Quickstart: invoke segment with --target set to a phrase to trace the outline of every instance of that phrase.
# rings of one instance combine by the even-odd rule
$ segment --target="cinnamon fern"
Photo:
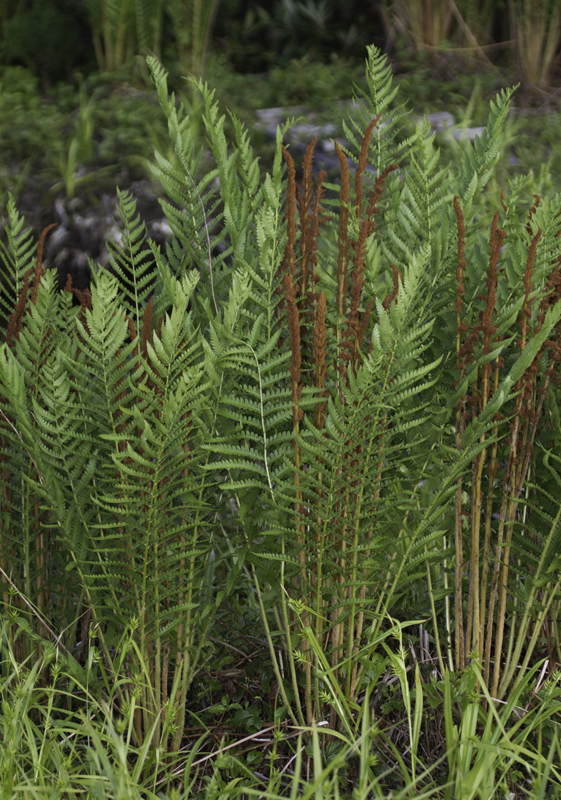
[[[23,597],[32,604],[38,634],[53,629],[63,642],[65,653],[72,654],[79,636],[98,642],[107,670],[116,670],[123,657],[117,646],[126,630],[132,633],[137,648],[126,662],[131,684],[118,688],[122,704],[139,697],[134,733],[140,742],[153,726],[163,725],[162,711],[171,701],[172,721],[183,718],[187,690],[202,656],[215,602],[206,564],[212,543],[212,512],[206,496],[213,491],[203,464],[207,457],[200,446],[215,418],[203,398],[208,389],[201,343],[186,308],[199,276],[190,272],[180,280],[165,274],[174,300],[170,313],[151,324],[152,299],[145,305],[138,331],[127,311],[129,286],[102,272],[95,275],[87,305],[72,309],[69,293],[56,294],[52,272],[43,273],[39,262],[32,285],[21,292],[21,330],[13,323],[13,344],[4,346],[0,368],[3,490],[2,571],[7,584],[3,599],[15,614],[30,611]],[[131,263],[133,287],[139,284],[134,256]],[[138,229],[124,232],[134,242],[139,235]],[[124,220],[133,210],[125,196]],[[10,597],[8,585],[18,590]]]
[[[490,218],[481,197],[497,160],[511,91],[501,93],[491,108],[488,127],[452,171],[439,167],[439,153],[427,124],[409,130],[382,54],[370,47],[366,66],[370,93],[346,129],[349,146],[334,143],[341,173],[337,183],[314,171],[315,140],[309,143],[299,172],[279,127],[273,169],[262,181],[246,130],[234,117],[232,142],[211,90],[200,81],[194,84],[202,96],[208,151],[197,152],[190,118],[168,93],[166,73],[154,57],[148,59],[170,135],[171,152],[157,155],[152,171],[167,195],[161,202],[174,236],[163,252],[146,237],[131,195],[119,192],[120,241],[110,243],[110,271],[93,266],[91,291],[56,291],[53,274],[42,266],[44,232],[36,248],[10,201],[2,256],[7,287],[0,300],[7,336],[0,353],[0,570],[13,652],[21,661],[51,638],[78,678],[85,663],[95,664],[114,700],[132,718],[131,738],[163,748],[181,746],[189,687],[202,663],[212,655],[209,633],[215,611],[244,574],[253,582],[283,704],[295,725],[323,718],[353,737],[361,724],[359,698],[391,663],[383,640],[407,619],[418,619],[430,631],[439,670],[460,670],[477,658],[495,696],[506,696],[538,654],[559,660],[559,453],[560,197],[528,199],[523,180],[506,187]],[[219,579],[215,567],[219,558],[229,559]]]

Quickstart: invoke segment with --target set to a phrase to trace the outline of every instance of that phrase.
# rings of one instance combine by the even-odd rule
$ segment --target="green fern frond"
[[[13,312],[22,289],[25,273],[34,266],[34,253],[36,245],[31,228],[25,228],[25,218],[18,213],[13,196],[9,193],[7,207],[7,220],[2,219],[7,242],[0,241],[0,258],[3,263],[0,267],[3,289],[0,295],[0,313],[3,329],[6,330],[9,317]]]
[[[155,268],[150,249],[143,247],[146,235],[146,227],[136,210],[136,202],[131,193],[117,189],[118,204],[117,211],[123,225],[120,243],[109,239],[107,243],[112,271],[120,279],[119,283],[122,294],[121,301],[131,316],[137,332],[141,332],[143,309],[147,298],[153,289]]]
[[[351,149],[342,148],[346,155],[358,161],[364,131],[373,118],[381,115],[375,134],[372,139],[368,161],[374,168],[377,176],[390,164],[396,160],[399,152],[406,144],[398,144],[397,137],[405,116],[403,106],[391,108],[399,88],[393,85],[391,66],[387,62],[387,57],[372,45],[367,50],[366,75],[370,96],[354,100],[358,109],[362,125],[352,122],[353,130],[344,120],[343,129],[346,137],[351,144]]]
[[[491,102],[488,124],[480,137],[476,137],[473,148],[466,149],[465,156],[457,177],[457,191],[466,210],[471,204],[469,199],[481,192],[487,183],[497,162],[500,152],[500,145],[508,112],[510,100],[517,86],[509,89],[503,89],[497,96],[495,102]]]

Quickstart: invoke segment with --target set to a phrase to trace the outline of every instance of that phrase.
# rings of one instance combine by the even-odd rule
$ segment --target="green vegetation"
[[[363,101],[341,125],[346,144],[335,144],[339,181],[313,171],[315,140],[305,150],[298,186],[294,158],[282,139],[295,120],[279,127],[270,170],[259,164],[246,129],[234,114],[227,123],[213,92],[197,80],[179,105],[158,59],[147,59],[168,139],[158,132],[151,174],[164,193],[161,203],[173,235],[164,251],[149,240],[130,192],[118,191],[120,236],[110,242],[110,270],[92,268],[91,291],[57,290],[54,274],[41,265],[47,227],[36,242],[11,196],[7,204],[0,313],[8,336],[0,349],[0,581],[4,618],[0,633],[0,792],[7,798],[347,797],[476,799],[561,797],[559,636],[561,508],[559,195],[548,191],[549,175],[506,178],[498,165],[508,152],[510,88],[492,101],[485,131],[471,143],[455,142],[442,157],[428,123],[414,124],[383,54],[369,48]],[[95,111],[84,94],[68,151],[87,155]],[[480,113],[475,93],[468,114]]]

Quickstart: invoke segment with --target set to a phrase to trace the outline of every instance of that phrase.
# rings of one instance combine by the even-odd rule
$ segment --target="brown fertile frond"
[[[314,328],[314,343],[313,352],[315,368],[316,387],[319,389],[325,389],[326,365],[325,361],[327,337],[326,322],[326,300],[325,293],[322,289],[319,296],[315,323]],[[315,424],[318,429],[323,427],[325,406],[325,401],[317,405],[315,409]]]
[[[399,164],[395,163],[386,167],[377,177],[375,181],[374,189],[369,192],[369,201],[366,212],[366,218],[363,222],[364,230],[361,234],[364,241],[373,233],[376,227],[374,220],[374,215],[381,213],[378,203],[383,194],[385,182],[390,174],[400,168]]]
[[[312,212],[312,220],[314,225],[317,225],[316,235],[319,234],[319,228],[326,218],[320,219],[319,215],[324,212],[321,206],[321,202],[325,194],[324,182],[327,177],[327,173],[325,170],[321,170],[318,175],[316,191],[316,195]]]
[[[307,303],[308,307],[316,303],[317,298],[315,292],[315,286],[319,279],[316,273],[317,261],[317,239],[319,235],[320,227],[325,220],[319,216],[324,212],[320,206],[325,193],[323,184],[328,174],[323,169],[318,176],[315,199],[312,209],[310,223],[307,228],[305,246],[305,257],[303,267],[305,278],[302,289],[311,302]]]
[[[380,213],[380,210],[377,205],[383,193],[385,183],[389,175],[393,172],[400,168],[398,163],[395,163],[388,166],[377,176],[373,190],[369,193],[369,203],[367,209],[367,215],[369,219],[375,214]]]
[[[505,190],[501,191],[501,201],[504,212],[507,212],[508,208],[507,204],[506,203],[504,192],[504,191]]]
[[[296,196],[299,218],[300,240],[300,273],[298,279],[299,288],[296,289],[297,295],[305,296],[307,291],[308,275],[307,276],[308,262],[308,240],[307,233],[310,221],[309,214],[313,190],[313,179],[312,175],[313,157],[314,150],[317,140],[315,136],[306,149],[303,161],[303,165],[302,192],[296,185]]]
[[[300,241],[300,272],[296,288],[296,294],[303,299],[306,305],[311,305],[309,296],[310,288],[313,292],[313,285],[309,286],[311,260],[315,255],[315,237],[312,230],[314,222],[310,214],[313,192],[313,177],[312,173],[314,150],[317,140],[315,136],[306,149],[303,161],[303,169],[302,192],[297,191],[297,197],[299,217]]]
[[[388,309],[391,303],[397,296],[399,288],[399,283],[401,279],[402,281],[401,275],[396,265],[392,263],[391,266],[390,264],[393,274],[393,287],[392,291],[387,295],[382,304],[383,309],[386,310]]]
[[[26,271],[24,278],[22,287],[14,312],[10,315],[7,330],[7,341],[8,347],[12,348],[14,337],[18,340],[22,325],[21,321],[25,312],[25,308],[26,304],[30,278],[34,270],[31,268]]]
[[[72,277],[70,273],[67,273],[67,279],[64,290],[75,295],[79,301],[82,311],[87,308],[87,309],[91,310],[92,306],[92,296],[90,290],[80,290],[72,286]],[[85,319],[84,314],[81,319]]]
[[[457,369],[463,370],[474,352],[476,344],[479,339],[480,330],[480,326],[475,326],[464,341],[457,355]],[[469,329],[465,323],[462,323],[462,332],[467,332]]]
[[[290,274],[286,273],[283,278],[283,285],[288,314],[288,324],[290,335],[291,363],[290,370],[291,375],[294,423],[296,424],[302,415],[302,412],[298,412],[298,402],[301,396],[302,386],[300,385],[301,369],[301,350],[300,331],[299,312],[296,304],[295,289]]]
[[[341,172],[340,200],[338,246],[339,252],[338,256],[337,283],[337,309],[340,317],[344,316],[346,309],[347,277],[349,247],[348,234],[349,208],[349,198],[350,194],[349,181],[349,172],[347,159],[336,140],[335,147],[339,160]]]
[[[314,361],[316,368],[316,388],[324,388],[325,368],[325,362],[327,335],[326,328],[326,298],[325,293],[322,289],[319,296],[318,301],[316,318],[314,328],[314,345],[313,347]]]
[[[58,223],[51,223],[50,225],[44,228],[40,236],[38,244],[36,266],[33,281],[33,285],[31,297],[31,301],[35,306],[37,299],[37,292],[40,281],[43,276],[45,271],[42,265],[42,257],[45,237],[50,230],[58,225]]]
[[[480,317],[481,323],[481,327],[484,337],[484,353],[490,352],[490,345],[491,339],[496,330],[496,326],[492,322],[492,315],[496,305],[496,296],[498,281],[498,263],[500,255],[500,251],[505,237],[505,231],[498,228],[498,224],[499,212],[497,211],[494,216],[491,230],[490,243],[490,247],[491,251],[486,284],[486,303],[485,308]]]
[[[305,227],[307,223],[307,219],[302,219],[302,215],[307,218],[311,203],[313,191],[313,175],[312,171],[313,165],[314,151],[317,141],[317,136],[314,136],[312,140],[306,149],[302,165],[303,172],[302,185],[302,193],[298,192],[298,208],[300,215],[300,231],[305,235]]]
[[[532,230],[531,223],[532,219],[536,212],[541,202],[541,198],[538,194],[534,194],[533,197],[534,202],[529,211],[528,215],[528,219],[526,227],[529,236],[533,235],[532,234]]]
[[[353,243],[354,255],[354,262],[352,274],[351,305],[348,324],[349,336],[356,334],[358,323],[358,311],[364,285],[364,280],[363,276],[365,268],[366,244],[368,238],[374,231],[376,227],[373,217],[376,213],[380,213],[377,203],[383,192],[383,186],[388,175],[399,166],[395,164],[389,166],[377,177],[374,189],[370,194],[366,217],[361,221],[358,240]]]
[[[380,213],[377,204],[383,193],[383,188],[388,175],[400,166],[397,164],[391,164],[376,178],[375,187],[370,193],[366,217],[361,222],[358,241],[353,243],[354,253],[354,263],[352,275],[353,286],[351,292],[351,307],[350,318],[356,318],[364,284],[363,275],[365,268],[365,262],[366,242],[369,236],[374,232],[376,225],[373,218],[375,214]]]
[[[295,266],[296,214],[295,196],[296,198],[296,185],[294,160],[283,144],[282,149],[283,155],[287,164],[288,179],[287,188],[287,199],[286,203],[287,211],[287,234],[288,236],[283,266],[284,268],[287,262],[291,277],[294,280]]]
[[[368,150],[371,138],[372,132],[377,124],[381,117],[381,112],[377,117],[373,118],[369,124],[365,132],[362,143],[361,150],[355,175],[355,205],[358,217],[362,216],[362,177],[367,165]]]
[[[457,219],[458,237],[458,266],[456,271],[457,287],[457,297],[455,305],[455,309],[457,316],[458,330],[460,323],[460,316],[463,303],[463,297],[465,293],[465,285],[463,281],[466,264],[464,248],[465,248],[465,226],[463,214],[459,201],[459,196],[455,196],[454,201],[454,207]]]

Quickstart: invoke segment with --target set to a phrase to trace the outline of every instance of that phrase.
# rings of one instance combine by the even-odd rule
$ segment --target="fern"
[[[123,226],[120,244],[111,240],[107,241],[112,272],[119,277],[119,284],[123,293],[122,300],[124,306],[132,318],[136,331],[141,331],[143,311],[148,297],[153,290],[155,267],[152,251],[148,248],[142,249],[146,234],[146,227],[136,211],[136,202],[130,193],[117,190],[118,203],[117,210]]]
[[[430,615],[437,626],[437,602],[447,602],[451,583],[461,597],[462,531],[453,543],[449,537],[451,510],[462,487],[470,487],[469,468],[496,451],[508,429],[499,415],[513,413],[522,384],[557,324],[559,310],[546,312],[526,326],[529,305],[552,294],[551,264],[556,258],[555,225],[545,206],[534,213],[530,235],[516,219],[517,196],[503,202],[509,238],[503,257],[510,283],[500,280],[502,233],[496,216],[489,244],[476,224],[474,199],[488,180],[496,159],[510,94],[503,93],[491,110],[489,128],[464,162],[458,184],[451,190],[451,175],[440,169],[426,123],[401,148],[410,166],[399,176],[388,169],[397,149],[397,117],[376,136],[372,116],[387,120],[393,96],[390,77],[372,50],[369,69],[374,88],[363,118],[367,130],[360,139],[347,129],[351,150],[339,149],[342,175],[338,201],[327,201],[334,219],[321,218],[322,176],[318,180],[315,201],[310,173],[313,143],[305,154],[303,188],[296,193],[290,154],[283,150],[288,167],[286,229],[278,228],[276,205],[256,216],[257,246],[268,255],[256,265],[237,262],[255,294],[240,314],[235,343],[223,341],[222,352],[242,381],[224,396],[225,413],[237,426],[237,432],[212,444],[223,456],[216,466],[231,476],[223,485],[235,491],[258,588],[270,584],[277,593],[280,634],[284,636],[292,670],[299,663],[305,671],[307,721],[322,713],[320,695],[313,692],[313,661],[306,630],[313,628],[315,641],[330,653],[332,668],[352,700],[366,674],[358,664],[357,640],[366,639],[365,652],[370,654],[379,638],[383,617],[397,600],[423,595],[425,578],[430,578]],[[461,415],[452,438],[447,434],[450,417],[489,376],[495,369],[496,383],[472,404],[471,420]],[[520,325],[525,324],[522,353],[509,356],[504,372],[499,372],[500,359],[513,345]],[[367,162],[378,169],[367,210],[363,198]],[[458,249],[470,250],[470,262],[458,279]],[[344,157],[353,153],[358,165],[352,188]],[[271,257],[280,235],[284,246],[283,264]],[[446,654],[437,640],[441,669],[445,655],[452,664],[451,641]],[[391,282],[383,275],[386,261],[393,261]],[[332,233],[319,245],[320,224]],[[462,352],[463,329],[474,332]],[[456,340],[457,371],[449,370]],[[533,265],[532,291],[523,290]],[[472,561],[472,589],[480,567]],[[300,656],[292,661],[290,650],[296,641]],[[290,364],[281,346],[290,341]],[[522,247],[527,267],[519,267]],[[538,225],[545,240],[536,240]],[[469,618],[468,633],[477,623]],[[444,613],[450,627],[450,607]]]
[[[0,365],[3,482],[1,564],[5,575],[11,574],[41,615],[50,615],[54,584],[62,591],[57,624],[66,626],[70,645],[79,621],[75,606],[92,615],[97,625],[110,625],[100,641],[103,648],[113,648],[112,637],[132,626],[143,661],[162,679],[172,659],[178,715],[183,712],[187,690],[203,654],[205,625],[212,619],[213,600],[204,601],[205,567],[211,543],[208,527],[207,493],[213,489],[200,463],[205,458],[198,441],[206,430],[198,411],[207,390],[201,348],[186,309],[198,277],[185,277],[173,287],[174,306],[158,334],[146,333],[126,342],[130,329],[115,278],[105,274],[94,275],[91,310],[70,309],[69,300],[55,295],[53,273],[48,273],[40,284],[11,358],[5,344]],[[148,691],[142,703],[144,719],[136,722],[135,734],[139,740],[158,718],[168,689],[161,696]],[[73,337],[57,318],[61,306],[71,313],[75,326]],[[26,478],[21,485],[11,477],[20,474]],[[209,419],[208,403],[202,403],[204,415]]]
[[[488,123],[481,136],[475,139],[473,148],[466,148],[464,159],[457,176],[457,192],[460,196],[463,206],[468,208],[475,197],[479,196],[489,180],[500,154],[500,145],[511,98],[517,87],[503,89],[497,96],[495,102],[491,101],[489,119]]]
[[[168,100],[166,73],[154,57],[147,58],[157,90],[161,105],[167,118],[170,137],[177,160],[177,166],[173,165],[160,154],[156,153],[157,166],[151,165],[153,176],[158,179],[170,198],[179,208],[164,200],[160,202],[172,230],[185,252],[189,269],[197,268],[209,284],[216,312],[218,310],[214,293],[213,276],[214,260],[221,261],[216,251],[222,240],[224,234],[213,235],[212,230],[215,225],[219,225],[223,214],[218,210],[220,201],[214,182],[218,174],[216,170],[209,170],[201,179],[197,179],[202,152],[195,153],[195,145],[189,125],[189,117],[184,114],[183,106],[176,110],[174,93]],[[207,111],[216,114],[216,106],[212,104],[212,94],[207,99]]]
[[[429,616],[441,670],[464,667],[471,652],[477,652],[495,695],[506,693],[521,659],[527,667],[544,625],[558,625],[559,411],[557,373],[560,325],[558,199],[535,198],[528,214],[522,203],[523,183],[513,182],[488,228],[479,197],[496,161],[510,94],[503,93],[492,108],[488,130],[466,155],[458,176],[438,168],[438,155],[426,123],[402,140],[391,75],[378,50],[369,49],[369,99],[362,105],[362,123],[347,128],[350,148],[336,147],[342,172],[339,187],[313,175],[314,141],[304,154],[302,187],[279,127],[273,171],[262,180],[242,124],[233,117],[235,141],[230,144],[212,92],[199,81],[210,155],[196,152],[192,121],[168,94],[166,73],[155,59],[148,59],[172,139],[173,157],[156,156],[154,171],[169,196],[162,204],[174,234],[164,253],[148,241],[131,195],[119,192],[122,241],[110,244],[112,273],[93,270],[91,293],[72,309],[70,292],[56,293],[53,274],[42,274],[40,242],[33,272],[33,245],[11,201],[7,244],[2,251],[6,278],[18,291],[1,302],[10,335],[0,351],[0,560],[4,606],[28,636],[10,630],[23,661],[46,630],[80,659],[77,639],[100,646],[105,669],[127,675],[114,690],[119,704],[136,703],[131,735],[137,744],[180,747],[188,686],[211,651],[208,635],[215,610],[242,572],[252,577],[281,694],[294,724],[310,723],[329,713],[330,725],[353,729],[352,708],[366,685],[390,613]],[[229,552],[232,564],[225,587],[216,591],[216,554]],[[224,522],[219,492],[236,515]],[[36,626],[24,617],[24,599],[32,605]],[[290,706],[286,676],[295,695]],[[327,674],[334,693],[323,690]],[[347,155],[357,162],[352,176]]]
[[[387,62],[386,57],[372,45],[367,48],[366,77],[370,95],[365,98],[354,98],[359,111],[358,115],[362,122],[362,127],[359,122],[352,121],[352,129],[344,120],[343,130],[352,147],[347,150],[343,147],[343,151],[358,162],[364,130],[374,117],[380,117],[368,161],[373,166],[376,175],[381,174],[387,166],[396,160],[403,148],[407,146],[407,142],[398,143],[397,138],[405,118],[404,106],[391,107],[399,89],[393,86],[391,66]]]
[[[25,227],[25,220],[17,211],[13,197],[10,193],[8,200],[7,208],[8,220],[2,219],[7,242],[0,241],[0,256],[2,263],[0,269],[3,289],[0,295],[0,312],[3,330],[7,330],[9,317],[13,312],[22,289],[24,277],[27,271],[33,267],[34,263],[33,253],[36,246],[31,229]]]

